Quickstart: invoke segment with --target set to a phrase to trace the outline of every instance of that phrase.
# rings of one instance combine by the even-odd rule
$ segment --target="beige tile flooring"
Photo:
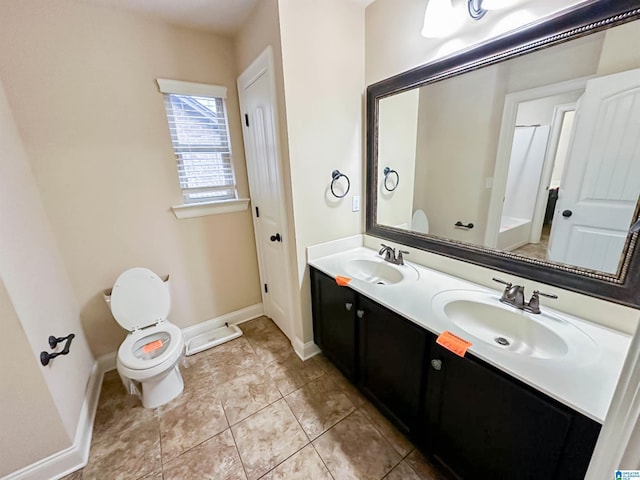
[[[401,434],[321,355],[303,363],[294,353],[289,342],[270,319],[262,317],[240,325],[245,336],[185,359],[181,369],[186,389],[177,399],[157,409],[144,409],[137,398],[127,395],[115,370],[105,375],[96,416],[88,466],[68,476],[64,480],[115,479],[181,480],[220,479],[276,480],[281,479],[332,479],[441,480],[446,478]]]

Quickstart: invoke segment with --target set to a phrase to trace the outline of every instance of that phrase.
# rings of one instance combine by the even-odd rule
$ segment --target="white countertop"
[[[541,308],[543,312],[561,317],[593,339],[598,346],[594,354],[586,355],[579,361],[562,361],[557,359],[533,358],[512,353],[484,342],[475,342],[468,351],[477,357],[596,421],[603,424],[630,342],[628,335],[564,313],[556,312],[541,298]],[[419,273],[408,275],[402,282],[391,285],[379,285],[352,278],[349,287],[437,335],[446,329],[458,334],[455,328],[450,328],[433,312],[432,303],[434,296],[447,290],[470,290],[490,293],[498,298],[501,293],[443,273],[407,261],[405,266],[397,267]],[[341,253],[330,253],[334,248],[315,248],[309,256],[308,264],[332,277],[341,276],[351,277],[344,267],[350,259],[368,257],[379,258],[376,251],[368,248],[354,246],[358,243],[352,240]]]

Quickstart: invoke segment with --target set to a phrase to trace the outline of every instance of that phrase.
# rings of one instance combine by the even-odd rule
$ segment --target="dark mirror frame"
[[[378,102],[382,98],[411,89],[439,81],[616,26],[631,21],[640,19],[640,0],[599,0],[578,6],[509,34],[501,36],[449,57],[426,64],[371,85],[367,88],[366,193],[366,234],[456,259],[635,308],[640,308],[640,249],[636,248],[640,234],[636,233],[628,236],[620,268],[615,275],[524,257],[519,255],[382,225],[376,223],[377,193]],[[640,217],[640,206],[634,214],[634,222]]]

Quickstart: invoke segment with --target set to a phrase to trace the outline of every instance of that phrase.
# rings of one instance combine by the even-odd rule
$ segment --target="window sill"
[[[239,199],[193,204],[187,204],[171,207],[172,210],[177,219],[183,219],[236,212],[247,210],[250,199],[246,198],[244,199]]]

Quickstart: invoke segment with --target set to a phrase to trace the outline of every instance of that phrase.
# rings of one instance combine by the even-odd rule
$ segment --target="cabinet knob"
[[[352,309],[353,304],[351,303],[345,303],[346,310],[349,311]]]
[[[362,319],[364,315],[364,310],[357,310],[357,314],[358,318]]]
[[[433,359],[432,358],[431,363],[432,368],[438,371],[440,371],[442,368],[442,360],[437,359]]]

